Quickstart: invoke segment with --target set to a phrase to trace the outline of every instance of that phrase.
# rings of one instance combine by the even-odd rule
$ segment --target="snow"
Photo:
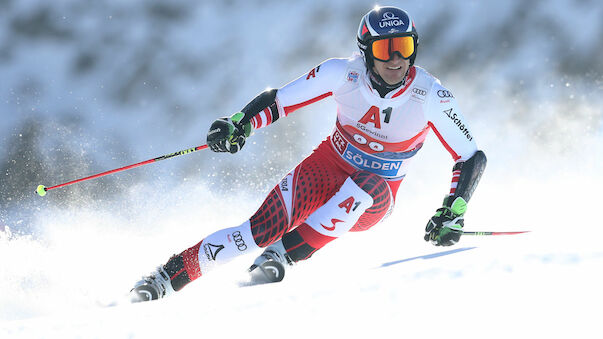
[[[0,115],[0,157],[3,171],[0,192],[0,338],[42,338],[269,337],[304,338],[313,337],[598,338],[603,264],[602,229],[598,214],[603,183],[603,124],[600,61],[592,56],[601,53],[600,19],[603,8],[597,1],[553,1],[528,5],[521,1],[465,3],[430,1],[405,3],[422,35],[419,63],[441,79],[455,93],[488,160],[487,170],[468,207],[465,229],[475,231],[532,231],[524,235],[463,237],[455,247],[438,248],[422,241],[424,226],[448,189],[452,162],[436,138],[431,137],[416,158],[398,193],[395,213],[368,232],[347,234],[290,270],[282,284],[241,287],[253,256],[241,258],[195,281],[172,298],[151,303],[103,308],[98,303],[120,297],[144,274],[217,229],[238,225],[253,213],[271,187],[332,130],[334,102],[320,102],[256,133],[240,155],[230,156],[199,152],[100,180],[50,192],[43,199],[32,194],[37,184],[54,184],[201,144],[210,120],[238,109],[267,86],[278,87],[329,57],[347,56],[356,50],[354,36],[358,19],[373,5],[346,1],[285,3],[256,1],[208,2],[174,1],[162,11],[143,1],[108,1],[84,6],[77,1],[61,1],[48,8],[36,1],[0,2]],[[30,16],[46,7],[49,21],[57,31],[68,30],[71,38],[14,34],[16,19]],[[42,155],[22,163],[11,149],[27,136],[25,125],[32,119],[42,123],[36,150]],[[78,74],[76,66],[87,53],[93,56],[91,68]],[[568,41],[567,27],[580,27],[575,40]],[[459,52],[470,52],[469,63],[458,60]],[[522,34],[504,42],[500,38],[518,30]],[[20,175],[34,168],[39,177]]]
[[[2,291],[10,291],[2,296],[2,323],[0,334],[12,338],[81,337],[118,338],[161,337],[169,335],[229,336],[240,332],[249,337],[264,337],[276,333],[295,338],[311,336],[344,335],[359,337],[370,335],[428,337],[435,335],[502,338],[511,335],[546,337],[592,337],[599,316],[595,310],[603,300],[598,290],[602,282],[600,271],[603,255],[598,242],[602,232],[597,228],[589,229],[587,235],[571,225],[589,224],[588,210],[596,206],[564,206],[575,211],[574,224],[535,212],[545,207],[527,197],[517,199],[518,205],[510,220],[487,221],[493,216],[483,212],[493,208],[475,206],[468,216],[473,229],[533,230],[530,234],[502,237],[466,237],[454,248],[436,248],[423,242],[421,236],[422,214],[408,211],[422,210],[425,203],[408,199],[392,217],[370,232],[347,235],[288,272],[286,279],[280,284],[248,287],[239,287],[251,258],[243,258],[191,284],[173,298],[146,304],[99,308],[95,301],[122,294],[144,267],[149,269],[166,258],[172,249],[182,248],[205,232],[189,222],[201,215],[207,216],[206,226],[220,221],[230,225],[247,214],[239,211],[232,217],[225,216],[223,207],[197,203],[156,212],[144,205],[139,212],[151,213],[138,219],[136,227],[105,214],[96,212],[60,215],[60,222],[46,224],[46,243],[17,238],[2,244],[2,258],[22,258],[3,265]],[[481,199],[493,193],[485,184],[479,192]],[[144,227],[145,234],[138,233],[137,227]],[[538,187],[547,190],[546,184]]]

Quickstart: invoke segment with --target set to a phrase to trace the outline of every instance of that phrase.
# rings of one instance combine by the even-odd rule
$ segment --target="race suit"
[[[433,131],[457,163],[469,159],[477,150],[475,140],[451,92],[441,85],[440,81],[420,67],[411,66],[403,85],[382,97],[374,90],[362,57],[358,55],[345,59],[328,59],[297,79],[278,89],[276,95],[259,97],[243,110],[246,119],[257,129],[267,126],[303,107],[332,96],[337,105],[337,119],[332,134],[276,185],[255,214],[241,225],[217,231],[175,257],[166,266],[176,291],[214,266],[235,257],[267,246],[281,239],[292,261],[306,260],[317,250],[348,231],[363,231],[375,225],[391,212],[397,190],[406,173],[411,159],[420,150],[429,131]],[[450,195],[454,194],[461,170],[453,170]]]

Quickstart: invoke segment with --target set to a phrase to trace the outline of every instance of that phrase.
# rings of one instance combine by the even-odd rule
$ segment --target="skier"
[[[316,251],[347,232],[367,230],[385,218],[392,211],[397,191],[406,173],[409,161],[421,148],[429,132],[433,131],[454,159],[451,188],[444,201],[427,223],[424,239],[439,247],[456,244],[461,236],[467,204],[478,183],[486,164],[485,154],[478,150],[473,135],[452,94],[440,81],[420,67],[414,65],[419,39],[415,26],[407,12],[395,7],[380,7],[369,11],[361,20],[357,35],[360,53],[345,59],[328,59],[297,79],[280,88],[263,91],[239,112],[231,116],[217,119],[211,126],[207,136],[207,145],[215,152],[237,153],[255,129],[265,127],[303,107],[332,95],[337,104],[337,120],[332,134],[275,186],[255,214],[238,226],[219,230],[171,259],[154,272],[137,283],[131,293],[134,302],[161,298],[172,294],[219,265],[241,255],[265,249],[249,269],[255,280],[280,281],[288,267],[299,261],[310,258]]]

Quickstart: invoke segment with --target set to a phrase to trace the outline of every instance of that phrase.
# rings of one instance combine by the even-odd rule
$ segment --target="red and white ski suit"
[[[302,107],[332,96],[337,105],[337,120],[332,134],[275,186],[257,212],[242,225],[215,232],[181,254],[184,271],[174,272],[172,279],[185,272],[189,280],[194,280],[215,264],[227,261],[234,257],[269,245],[281,239],[288,253],[294,261],[306,259],[325,244],[346,232],[366,230],[382,220],[391,210],[397,190],[406,173],[411,159],[420,150],[429,131],[433,131],[456,162],[468,160],[477,150],[474,138],[451,92],[441,85],[440,81],[420,67],[412,66],[403,86],[381,97],[373,87],[362,57],[357,55],[347,59],[329,59],[297,79],[278,89],[275,100],[250,119],[254,128],[262,128]],[[454,170],[450,194],[454,193],[460,172]]]

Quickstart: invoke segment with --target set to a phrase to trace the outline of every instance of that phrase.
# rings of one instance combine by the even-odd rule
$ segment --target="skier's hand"
[[[210,127],[207,137],[207,144],[210,149],[215,152],[225,152],[236,153],[244,146],[246,138],[252,134],[253,130],[251,123],[241,124],[238,122],[244,117],[243,113],[239,112],[229,117],[223,117],[215,120]]]
[[[436,246],[448,246],[456,244],[460,239],[463,232],[464,218],[463,216],[466,210],[466,201],[461,197],[457,197],[452,203],[448,203],[449,197],[445,197],[443,206],[437,210],[434,216],[429,221],[426,226],[424,240],[429,241]]]

